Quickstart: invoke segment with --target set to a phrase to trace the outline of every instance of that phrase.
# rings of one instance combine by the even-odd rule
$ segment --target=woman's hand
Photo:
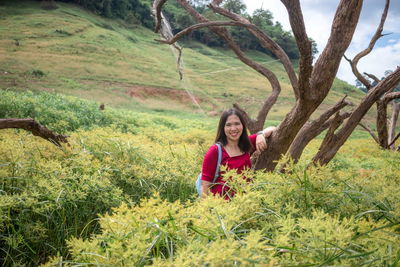
[[[267,147],[267,146],[266,140],[263,134],[258,134],[256,138],[256,150],[260,152],[264,151]]]
[[[267,145],[266,138],[268,138],[276,129],[276,127],[266,127],[262,132],[262,134],[257,135],[256,140],[256,150],[260,152],[264,151],[268,147]]]
[[[201,195],[201,199],[205,199],[210,193],[210,188],[212,184],[210,182],[202,180],[201,183],[201,190],[202,194]]]

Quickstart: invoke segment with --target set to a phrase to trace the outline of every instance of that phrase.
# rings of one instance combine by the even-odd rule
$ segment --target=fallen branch
[[[30,118],[26,119],[7,118],[9,119],[0,119],[0,129],[14,128],[15,129],[23,129],[30,132],[34,135],[43,138],[61,148],[61,143],[68,143],[67,136],[57,134],[53,132],[47,128],[41,125],[33,119]]]

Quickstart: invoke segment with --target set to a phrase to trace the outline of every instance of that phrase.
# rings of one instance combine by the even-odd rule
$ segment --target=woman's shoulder
[[[217,155],[218,153],[218,145],[216,144],[214,144],[210,146],[206,153],[206,155]],[[222,150],[222,146],[223,145],[219,144],[221,148],[221,152]]]
[[[214,144],[210,146],[208,150],[210,152],[214,152],[218,150],[218,145],[220,145],[221,148],[223,146],[221,144],[216,145],[218,144]]]

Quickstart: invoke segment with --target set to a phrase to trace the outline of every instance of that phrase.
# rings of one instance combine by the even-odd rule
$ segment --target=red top
[[[220,169],[223,165],[227,166],[228,170],[232,169],[236,169],[239,175],[243,170],[251,168],[250,153],[245,153],[238,156],[230,157],[226,151],[222,145],[222,156]],[[216,169],[218,158],[218,149],[217,145],[212,145],[207,152],[204,157],[202,168],[202,180],[210,182],[213,182],[214,177]],[[220,171],[219,176],[216,181],[216,184],[211,187],[211,193],[216,194],[222,195],[230,189],[226,186],[224,186],[226,182],[222,179],[221,174],[224,173]],[[249,135],[249,139],[254,149],[256,146],[256,140],[257,134]]]

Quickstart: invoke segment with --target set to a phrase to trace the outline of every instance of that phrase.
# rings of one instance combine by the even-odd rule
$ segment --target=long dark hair
[[[252,150],[252,146],[249,140],[247,132],[247,126],[245,121],[240,111],[234,108],[230,108],[230,109],[224,111],[221,116],[220,119],[219,123],[216,137],[215,141],[216,143],[218,142],[225,146],[226,144],[227,146],[227,137],[224,130],[225,125],[227,120],[229,116],[234,115],[238,116],[243,126],[243,130],[241,135],[239,139],[238,145],[241,151],[247,153],[245,152],[249,152]]]

